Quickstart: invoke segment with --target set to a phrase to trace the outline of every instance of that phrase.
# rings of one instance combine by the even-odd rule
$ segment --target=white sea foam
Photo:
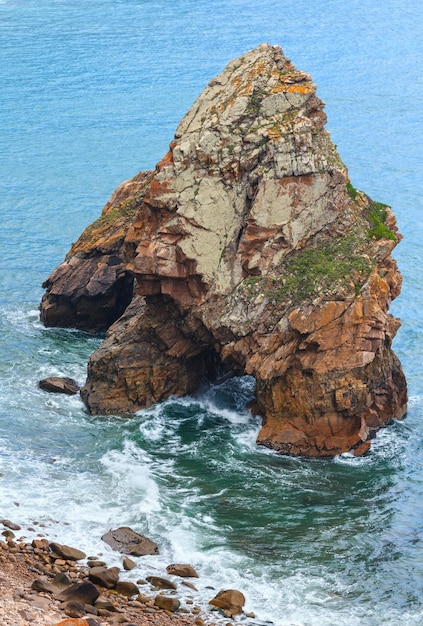
[[[111,475],[115,489],[115,498],[120,486],[125,486],[125,490],[117,494],[119,505],[126,503],[124,508],[129,511],[131,516],[141,515],[161,510],[159,485],[151,473],[151,459],[147,453],[131,442],[126,440],[122,450],[111,450],[101,458],[101,462],[107,473]]]

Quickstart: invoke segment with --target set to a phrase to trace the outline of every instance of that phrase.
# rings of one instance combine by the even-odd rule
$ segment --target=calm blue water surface
[[[240,588],[247,597],[246,610],[257,614],[244,622],[257,625],[269,620],[280,626],[423,625],[423,327],[422,216],[423,4],[420,0],[377,2],[373,0],[280,0],[172,0],[0,0],[0,516],[20,523],[27,538],[39,523],[50,537],[120,562],[99,539],[108,528],[126,524],[158,541],[162,556],[140,559],[133,579],[161,571],[171,561],[192,563],[200,574],[195,602],[205,607],[213,592],[206,586]],[[87,359],[100,340],[76,332],[43,328],[37,320],[42,283],[86,225],[95,219],[116,186],[140,170],[153,167],[166,151],[177,124],[206,84],[232,59],[264,41],[280,45],[297,66],[311,73],[327,106],[328,127],[356,187],[393,206],[404,240],[395,252],[404,277],[403,292],[391,309],[404,322],[394,343],[409,382],[410,402],[408,418],[380,433],[370,454],[357,460],[346,454],[332,461],[306,461],[281,457],[254,446],[259,424],[243,408],[253,391],[249,379],[234,380],[198,398],[168,401],[131,419],[89,417],[78,398],[51,397],[37,389],[37,380],[47,375],[70,375],[82,383]]]

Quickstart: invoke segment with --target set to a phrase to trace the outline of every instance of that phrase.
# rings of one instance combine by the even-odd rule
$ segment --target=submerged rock
[[[388,314],[389,303],[400,293],[401,277],[390,253],[400,239],[391,209],[352,187],[346,170],[325,127],[326,117],[310,76],[294,67],[279,47],[263,45],[233,61],[207,87],[178,126],[169,150],[152,173],[143,173],[124,185],[124,202],[119,200],[120,189],[106,206],[100,219],[85,231],[60,267],[50,276],[41,308],[43,321],[92,330],[107,324],[99,303],[113,294],[116,301],[110,321],[131,298],[118,296],[119,279],[134,280],[135,295],[121,317],[111,326],[102,345],[90,358],[87,381],[80,394],[92,414],[133,412],[170,396],[189,394],[219,371],[252,375],[256,380],[256,410],[264,418],[257,442],[284,453],[311,456],[331,456],[356,448],[361,452],[374,431],[406,412],[407,393],[404,375],[391,346],[400,322]],[[62,311],[66,302],[79,309],[74,316]],[[67,271],[72,264],[72,286],[65,289]],[[110,281],[97,278],[114,271],[119,270]]]
[[[162,577],[156,576],[149,576],[145,579],[154,587],[155,587],[163,589],[171,589],[176,590],[177,586],[174,582]]]
[[[76,381],[74,379],[67,377],[49,377],[44,379],[40,380],[38,384],[41,389],[53,393],[62,393],[68,395],[75,395],[79,392],[80,388]]]

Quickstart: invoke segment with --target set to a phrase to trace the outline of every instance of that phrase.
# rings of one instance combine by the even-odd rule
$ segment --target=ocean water
[[[163,572],[169,562],[190,562],[201,573],[194,601],[204,607],[217,590],[226,587],[242,589],[255,618],[237,620],[249,624],[272,622],[278,626],[423,625],[423,274],[421,270],[422,213],[423,7],[422,1],[374,0],[280,0],[195,0],[0,0],[0,516],[21,523],[24,537],[40,532],[93,554],[103,554],[111,565],[120,560],[99,538],[110,528],[126,524],[158,542],[161,556],[140,558],[132,579]],[[409,416],[379,433],[370,454],[358,459],[347,454],[330,461],[309,461],[282,457],[254,445],[259,423],[244,408],[253,391],[251,379],[235,379],[193,398],[172,399],[130,418],[89,416],[78,398],[48,395],[37,388],[37,381],[47,375],[69,375],[83,383],[87,358],[101,340],[78,332],[44,328],[37,319],[42,283],[86,225],[95,219],[116,186],[140,170],[153,167],[166,151],[177,124],[204,86],[233,58],[264,41],[279,45],[298,67],[311,73],[327,106],[328,127],[356,187],[393,206],[404,240],[394,252],[404,276],[402,296],[391,307],[403,324],[394,343],[409,383]]]

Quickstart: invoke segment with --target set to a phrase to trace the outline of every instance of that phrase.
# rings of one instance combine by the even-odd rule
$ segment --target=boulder
[[[176,590],[177,589],[177,585],[172,581],[168,580],[168,579],[157,576],[149,576],[145,579],[154,587],[155,587],[163,589],[172,589]]]
[[[236,590],[223,590],[218,593],[213,599],[209,601],[209,604],[223,610],[232,616],[242,613],[243,606],[245,605],[245,599],[244,595],[240,592]]]
[[[63,602],[68,602],[73,601],[78,602],[83,605],[93,605],[99,596],[99,592],[96,586],[91,582],[88,581],[80,583],[76,583],[58,593],[54,598]]]
[[[59,589],[63,589],[68,587],[72,584],[71,583],[70,579],[65,573],[61,572],[55,575],[52,581],[53,584]]]
[[[59,590],[55,585],[46,581],[38,579],[36,579],[32,582],[31,587],[31,589],[36,590],[34,591],[52,594],[57,594]]]
[[[102,540],[110,546],[114,550],[124,554],[136,556],[142,556],[146,555],[159,554],[158,546],[151,540],[127,527],[120,527],[110,531],[102,536]]]
[[[83,551],[67,546],[68,545],[59,544],[55,542],[51,542],[49,545],[50,549],[63,559],[68,560],[75,561],[83,559],[87,556]]]
[[[179,609],[181,604],[178,598],[166,596],[159,594],[154,598],[154,604],[160,608],[171,612],[175,612]]]
[[[119,581],[119,571],[120,571],[118,567],[113,567],[109,568],[100,566],[101,567],[94,567],[89,570],[88,575],[89,580],[93,583],[109,589],[114,589]]]
[[[7,540],[12,539],[15,537],[15,533],[11,530],[5,530],[1,533]]]
[[[181,577],[192,577],[199,578],[198,574],[195,569],[191,565],[187,564],[171,564],[167,566],[166,570],[169,575],[173,575]]]
[[[325,127],[324,103],[318,98],[311,77],[295,67],[278,46],[262,45],[229,63],[222,73],[212,80],[181,121],[167,152],[153,172],[124,184],[131,207],[125,215],[117,195],[98,222],[86,231],[60,267],[49,277],[41,318],[81,326],[88,297],[87,329],[106,325],[101,302],[117,289],[118,276],[130,276],[134,286],[130,297],[120,300],[129,306],[109,328],[104,342],[89,359],[87,380],[80,393],[91,414],[134,413],[170,396],[190,394],[223,371],[230,375],[248,374],[256,379],[255,410],[263,419],[257,442],[282,453],[327,458],[351,450],[363,453],[376,430],[406,413],[407,389],[401,366],[391,347],[400,322],[388,313],[391,301],[400,294],[401,276],[391,252],[400,239],[392,209],[352,187],[347,171]],[[80,309],[68,315],[65,301]]]
[[[40,380],[38,384],[41,389],[49,392],[56,393],[62,393],[68,395],[75,395],[79,392],[80,388],[76,381],[70,378],[66,377],[48,377],[48,378]]]
[[[21,528],[21,526],[11,521],[6,519],[5,519],[0,520],[0,521],[5,527],[10,529],[13,530],[20,530]]]
[[[86,613],[86,612],[83,605],[78,602],[74,601],[70,601],[65,604],[64,609],[65,614],[73,618],[80,618],[87,614]]]
[[[131,559],[129,557],[125,556],[123,559],[122,563],[124,570],[129,571],[135,568],[136,567],[136,563]]]
[[[98,610],[105,610],[111,612],[117,612],[117,607],[116,605],[112,603],[110,599],[104,596],[98,599],[95,604],[95,608]]]
[[[183,582],[182,580],[182,585],[183,585],[195,591],[198,591],[198,589],[195,585],[188,581],[184,580]]]
[[[137,585],[132,582],[128,581],[119,581],[116,585],[115,590],[116,588],[116,592],[120,594],[128,597],[132,597],[138,594],[139,594],[139,590],[137,586]]]

